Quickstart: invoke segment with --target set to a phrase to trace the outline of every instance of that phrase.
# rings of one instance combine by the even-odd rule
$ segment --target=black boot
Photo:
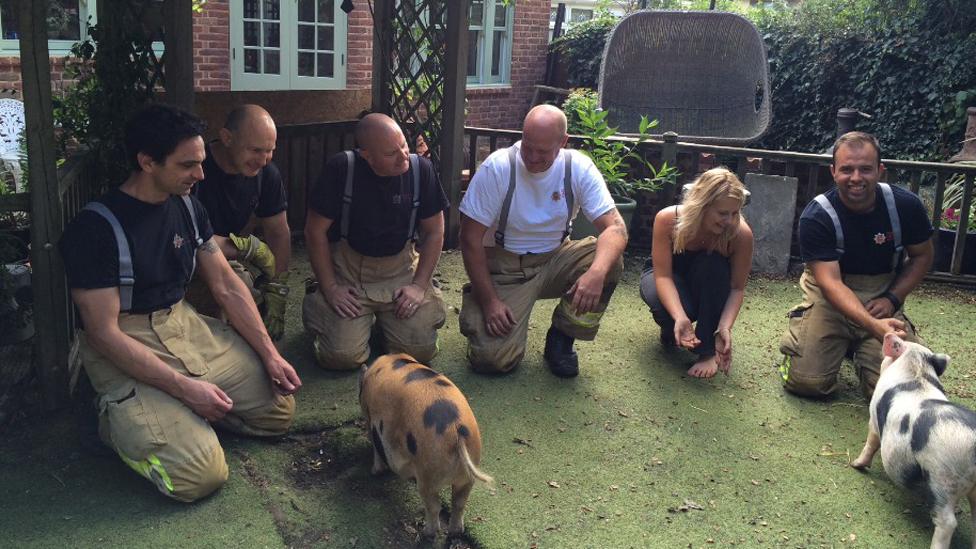
[[[544,356],[552,373],[557,376],[567,378],[577,376],[579,371],[578,356],[573,348],[574,338],[563,333],[554,327],[550,327],[547,333],[544,354]]]

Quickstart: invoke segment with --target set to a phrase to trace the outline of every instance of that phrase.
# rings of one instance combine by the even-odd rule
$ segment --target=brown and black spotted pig
[[[932,548],[948,548],[956,525],[955,506],[962,497],[968,497],[973,522],[976,527],[976,413],[947,400],[938,378],[948,366],[949,356],[936,354],[919,344],[902,340],[892,332],[884,337],[881,374],[871,400],[868,438],[861,453],[850,465],[860,470],[869,467],[875,453],[880,447],[883,466],[887,474],[897,485],[923,493],[929,501],[935,529],[931,543]],[[976,547],[976,528],[974,528],[973,547]]]
[[[477,468],[481,452],[481,438],[477,422],[463,394],[449,379],[405,354],[389,354],[377,358],[371,365],[362,367],[360,378],[360,403],[367,422],[374,450],[373,474],[378,474],[388,467],[403,478],[416,480],[426,511],[425,537],[433,537],[439,529],[440,501],[438,491],[449,483],[452,488],[452,508],[448,533],[453,536],[464,531],[463,514],[465,505],[475,480],[489,483],[493,480]]]

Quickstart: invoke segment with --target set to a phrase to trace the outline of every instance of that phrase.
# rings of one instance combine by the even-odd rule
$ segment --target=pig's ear
[[[889,332],[885,334],[883,342],[883,355],[895,359],[899,358],[906,351],[906,345],[904,341],[893,332]]]
[[[950,360],[949,355],[938,353],[928,355],[926,358],[929,363],[933,368],[937,376],[941,377],[948,365]]]

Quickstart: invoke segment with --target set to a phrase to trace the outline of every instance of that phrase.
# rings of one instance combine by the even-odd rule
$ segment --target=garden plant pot
[[[590,236],[598,236],[598,232],[594,226],[581,211],[576,217],[572,225],[572,229],[570,235],[571,239],[578,240]],[[623,219],[625,226],[629,229],[636,207],[636,201],[629,198],[614,196],[615,206]]]
[[[940,228],[937,241],[935,248],[935,256],[933,266],[933,270],[939,272],[950,272],[952,256],[956,238],[956,231],[953,229]],[[961,274],[976,274],[976,232],[967,232],[961,269]]]

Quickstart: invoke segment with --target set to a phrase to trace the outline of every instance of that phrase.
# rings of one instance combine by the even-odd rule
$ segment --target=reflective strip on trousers
[[[155,455],[151,454],[144,461],[136,461],[129,458],[120,452],[117,452],[123,462],[139,474],[153,482],[161,492],[171,494],[175,491],[172,481],[159,460]]]
[[[584,328],[594,328],[598,326],[604,313],[602,312],[589,312],[577,314],[572,306],[572,302],[563,297],[560,301],[560,306],[567,319],[571,324]]]
[[[787,382],[789,379],[789,372],[791,364],[789,355],[784,354],[781,362],[778,367],[778,370],[783,381],[783,382]]]

